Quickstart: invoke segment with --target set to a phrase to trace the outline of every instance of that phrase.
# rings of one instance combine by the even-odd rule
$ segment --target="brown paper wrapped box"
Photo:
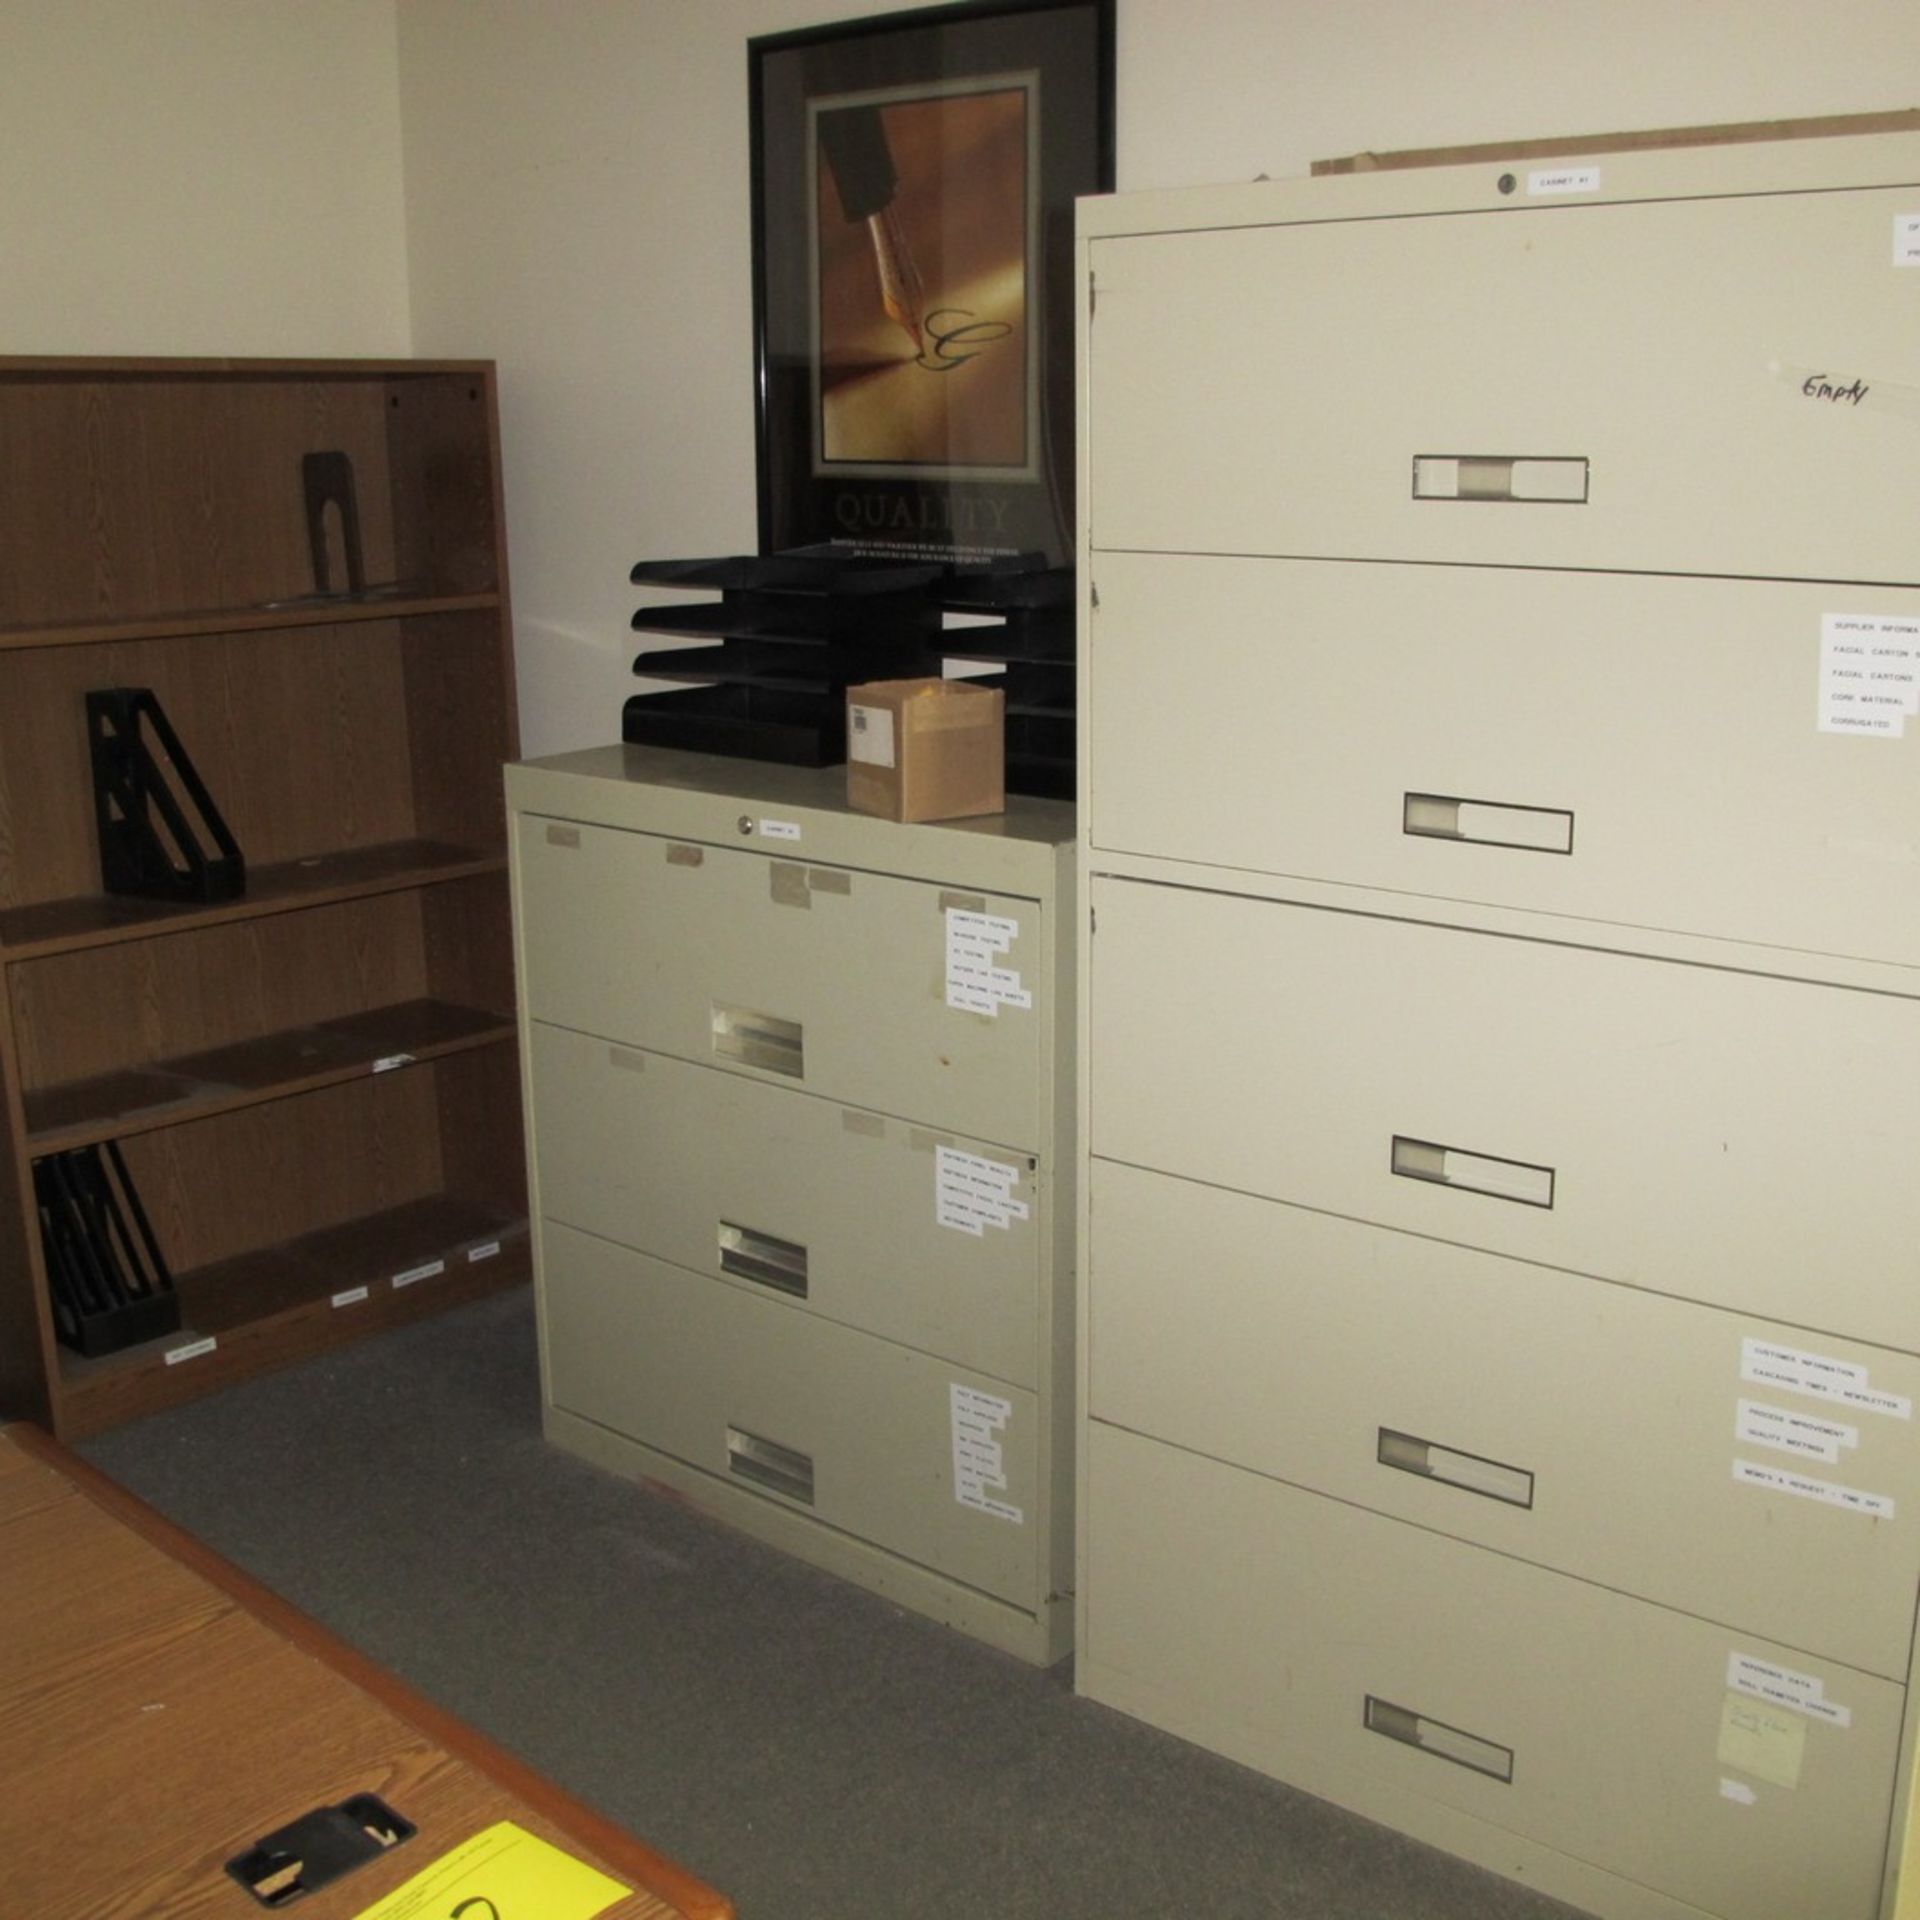
[[[1004,693],[958,680],[923,678],[868,683],[847,689],[847,799],[853,809],[899,821],[929,821],[1004,812]]]

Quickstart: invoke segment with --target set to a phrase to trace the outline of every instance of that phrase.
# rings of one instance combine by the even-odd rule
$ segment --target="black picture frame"
[[[1074,550],[1073,199],[1114,186],[1114,0],[965,0],[749,40],[759,537],[762,554],[822,549],[970,566],[1011,560],[1070,566]]]

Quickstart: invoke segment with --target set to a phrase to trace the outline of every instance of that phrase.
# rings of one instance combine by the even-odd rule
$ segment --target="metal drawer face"
[[[1916,580],[1909,504],[1920,491],[1920,446],[1905,415],[1920,377],[1912,272],[1893,267],[1895,221],[1914,212],[1914,188],[1905,186],[1613,204],[1571,204],[1094,238],[1090,248],[1098,305],[1088,336],[1087,436],[1097,453],[1086,516],[1092,548],[1438,561],[1906,583]],[[1179,343],[1207,342],[1205,378],[1176,377]],[[1222,289],[1231,289],[1232,325],[1221,325]]]
[[[1905,1682],[1920,1565],[1920,1434],[1905,1410],[1920,1391],[1920,1359],[1828,1339],[1819,1360],[1866,1373],[1891,1412],[1792,1389],[1792,1367],[1766,1358],[1810,1346],[1799,1330],[1099,1160],[1092,1168],[1092,1416],[1394,1516]],[[1841,1490],[1869,1491],[1891,1517],[1841,1505]],[[1780,1477],[1769,1485],[1735,1478],[1736,1460]]]
[[[1030,1155],[948,1135],[535,1021],[530,1027],[540,1204],[546,1216],[631,1247],[1023,1386],[1035,1387],[1041,1343],[1039,1272],[1051,1198]]]
[[[1032,901],[952,893],[930,884],[770,858],[756,851],[684,845],[658,836],[521,815],[517,821],[528,1010],[536,1018],[860,1106],[1031,1149],[1040,1144],[1041,1052],[1035,998],[1043,993],[1040,907]]]
[[[1871,1920],[1877,1911],[1904,1691],[1891,1683],[1093,1422],[1089,1429],[1084,1685],[1095,1694],[1310,1790],[1366,1811],[1435,1802],[1728,1920]]]
[[[1038,1606],[1037,1409],[1034,1395],[553,1223],[543,1225],[542,1309],[546,1367],[556,1405],[958,1581],[1025,1608]]]
[[[1920,964],[1920,738],[1861,738],[1821,727],[1824,647],[1833,618],[1911,628],[1910,638],[1859,643],[1911,649],[1920,634],[1920,594],[1888,588],[1128,554],[1100,556],[1090,637],[1093,845],[1106,849],[1395,892],[1422,917],[1455,917],[1462,902],[1792,949],[1797,969],[1826,955]]]
[[[1920,1075],[1920,1001],[1134,882],[1094,884],[1091,1147],[1100,1156],[1888,1346],[1920,1349],[1920,1191],[1910,1167]]]

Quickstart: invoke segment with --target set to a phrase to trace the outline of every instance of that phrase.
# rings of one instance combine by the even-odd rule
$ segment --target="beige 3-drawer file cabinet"
[[[847,811],[844,774],[618,745],[513,766],[507,773],[547,1434],[602,1466],[667,1484],[720,1518],[1033,1662],[1056,1660],[1071,1642],[1071,1109],[1073,808],[1014,797],[1003,816],[948,824],[894,824]]]
[[[1920,1506],[1920,137],[1911,134],[1473,165],[1082,202],[1082,496],[1082,1340],[1078,1681],[1084,1692],[1615,1920],[1871,1920],[1891,1909],[1897,1816],[1912,1768]]]

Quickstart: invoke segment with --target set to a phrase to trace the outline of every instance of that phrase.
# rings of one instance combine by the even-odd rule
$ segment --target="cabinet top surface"
[[[1082,239],[1161,231],[1488,211],[1520,213],[1566,212],[1601,203],[1913,186],[1920,192],[1920,132],[1893,132],[1730,145],[1571,153],[1563,162],[1549,157],[1487,158],[1466,163],[1086,197],[1075,203]]]
[[[1046,847],[1068,847],[1075,841],[1075,810],[1069,802],[1008,794],[1003,814],[939,822],[901,823],[876,818],[848,807],[845,767],[809,768],[619,743],[517,763],[508,768],[508,797],[515,806],[538,812],[558,811],[578,817],[597,817],[603,807],[620,799],[641,800],[648,793],[693,806],[706,801],[725,809],[773,807],[814,816],[828,816],[861,831],[900,837],[899,844],[924,850],[985,840]]]

